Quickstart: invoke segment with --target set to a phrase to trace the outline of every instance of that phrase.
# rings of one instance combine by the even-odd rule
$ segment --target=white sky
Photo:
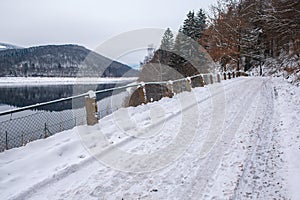
[[[82,45],[90,49],[94,49],[102,43],[118,34],[136,29],[149,28],[165,28],[170,27],[173,31],[177,31],[185,18],[188,11],[193,10],[197,11],[202,8],[209,12],[209,5],[215,2],[215,0],[0,0],[0,42],[13,44],[25,47],[50,44],[64,44],[69,43]],[[139,63],[133,60],[124,61],[128,64]]]

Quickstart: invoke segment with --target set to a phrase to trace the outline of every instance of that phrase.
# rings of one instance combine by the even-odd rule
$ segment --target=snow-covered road
[[[33,142],[24,147],[10,150],[0,154],[0,186],[1,198],[10,199],[145,199],[290,199],[299,199],[300,195],[296,188],[300,178],[300,127],[299,122],[300,106],[300,89],[278,79],[249,77],[229,80],[202,88],[194,88],[191,93],[186,92],[176,95],[173,99],[165,98],[160,101],[133,108],[120,109],[115,113],[100,120],[99,124],[93,127],[81,126],[40,141]]]

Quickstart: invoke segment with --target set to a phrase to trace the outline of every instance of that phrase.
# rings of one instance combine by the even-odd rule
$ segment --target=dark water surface
[[[17,107],[22,107],[26,106],[58,99],[72,96],[84,93],[90,90],[101,90],[115,87],[115,84],[104,84],[94,85],[64,85],[32,86],[4,87],[0,87],[0,104],[12,106]],[[72,108],[72,101],[63,101],[65,102],[57,103],[45,106],[37,107],[36,110],[59,111],[67,110]],[[107,92],[103,93],[97,94],[97,101],[107,97],[111,96],[112,92]],[[78,100],[78,105],[76,102],[76,106],[83,106],[84,104],[80,104]]]
[[[33,109],[2,116],[0,116],[0,152],[4,150],[24,145],[33,140],[44,138],[59,132],[70,129],[76,126],[86,124],[86,117],[84,103],[84,97],[74,99],[37,107]],[[109,83],[111,84],[70,85],[24,86],[13,87],[9,86],[0,86],[0,112],[14,108],[27,106],[72,96],[88,92],[90,90],[97,91],[121,86],[130,83],[130,82],[119,84]],[[123,91],[112,91],[108,92],[97,94],[97,99],[99,110],[99,116],[103,117],[109,114],[121,106],[121,100],[117,105],[111,106],[110,101],[106,101],[113,95],[118,96],[118,93]]]

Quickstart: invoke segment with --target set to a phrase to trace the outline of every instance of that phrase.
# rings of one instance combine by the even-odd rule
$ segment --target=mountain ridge
[[[36,46],[27,48],[13,49],[8,49],[0,51],[0,77],[8,76],[17,77],[86,77],[123,77],[138,76],[138,71],[126,65],[116,61],[114,61],[82,46],[74,44],[54,45],[50,45]]]
[[[5,43],[1,43],[0,41],[0,51],[11,49],[20,49],[24,47],[20,47],[15,45]]]

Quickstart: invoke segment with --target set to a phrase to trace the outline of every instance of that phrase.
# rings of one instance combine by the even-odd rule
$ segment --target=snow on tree
[[[256,66],[262,67],[268,58],[278,59],[286,55],[291,58],[299,59],[300,45],[300,2],[292,0],[270,0],[266,1],[260,0],[241,0],[237,1],[225,0],[219,0],[216,6],[212,6],[213,15],[210,26],[205,31],[200,43],[203,44],[215,61],[220,63],[225,72],[229,63],[232,69],[240,70],[242,67],[246,70]]]
[[[168,29],[167,27],[167,29],[164,34],[162,39],[160,49],[168,51],[172,50],[174,45],[174,37],[172,32],[169,27]]]

